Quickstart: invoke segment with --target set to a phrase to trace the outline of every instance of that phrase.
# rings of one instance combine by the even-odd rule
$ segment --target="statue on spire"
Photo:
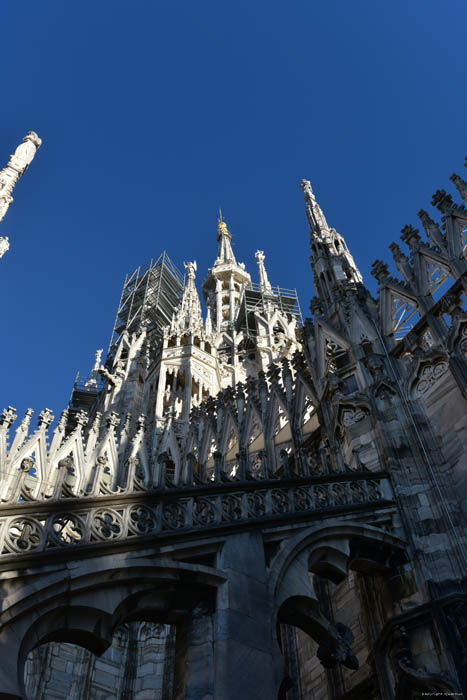
[[[329,227],[322,211],[316,200],[312,190],[310,181],[303,179],[301,182],[300,187],[303,191],[306,204],[306,211],[310,226],[311,231],[316,234],[322,235],[324,231],[328,231]]]
[[[309,181],[302,180],[300,186],[303,192],[306,205],[306,213],[310,228],[310,244],[313,253],[310,260],[314,278],[315,287],[320,301],[326,307],[334,304],[337,300],[338,287],[354,288],[362,283],[362,277],[342,236],[333,228],[329,227],[322,211],[316,200]],[[318,260],[320,264],[316,267]]]
[[[88,381],[86,382],[85,386],[88,388],[97,388],[97,380],[99,375],[99,371],[101,364],[101,360],[103,352],[103,349],[97,349],[95,355],[95,359],[92,371]]]
[[[35,132],[31,131],[23,138],[23,143],[17,148],[14,154],[10,156],[10,159],[6,167],[0,171],[0,222],[3,219],[10,205],[13,201],[11,194],[18,179],[22,176],[29,166],[42,142]],[[9,248],[8,238],[4,237],[0,237],[0,259]]]
[[[219,215],[217,227],[218,234],[217,236],[217,240],[219,244],[218,251],[218,255],[214,265],[229,263],[237,264],[236,262],[231,245],[232,236],[229,231],[226,223],[223,219],[221,210],[219,210]]]
[[[260,281],[260,286],[262,291],[268,293],[272,293],[272,288],[270,283],[268,277],[264,264],[265,256],[263,251],[258,250],[255,254],[255,258],[258,264],[259,275]]]

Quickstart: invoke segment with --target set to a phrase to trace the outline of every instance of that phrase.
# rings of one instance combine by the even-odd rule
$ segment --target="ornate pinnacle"
[[[196,260],[192,262],[184,263],[184,267],[187,271],[187,275],[188,279],[190,279],[194,280],[196,275],[195,274],[197,270],[197,265]]]
[[[421,209],[418,213],[418,217],[419,217],[422,223],[424,229],[428,237],[438,246],[442,248],[445,244],[445,238],[439,226],[428,214],[425,210]]]
[[[264,264],[265,256],[263,251],[257,250],[255,254],[255,258],[258,264],[259,275],[260,279],[260,286],[263,292],[272,292],[272,288],[270,283],[268,277]]]
[[[218,240],[220,240],[223,235],[224,235],[228,236],[231,240],[231,235],[229,231],[228,230],[226,222],[223,220],[221,208],[219,211],[218,223],[217,226],[218,236]]]
[[[467,182],[457,175],[458,174],[453,173],[450,178],[456,187],[462,199],[467,201]],[[467,168],[467,162],[466,165]]]
[[[421,243],[421,238],[419,234],[419,230],[410,225],[405,225],[401,230],[401,240],[407,244],[410,249],[414,250],[418,250]]]
[[[7,166],[0,172],[0,221],[3,219],[9,207],[13,200],[11,194],[17,181],[26,170],[33,159],[37,150],[40,146],[42,142],[36,133],[31,131],[23,139],[23,143],[16,149],[15,153],[11,156]],[[6,251],[5,247],[8,243],[7,239],[1,239],[3,251],[0,256]]]
[[[431,204],[439,209],[443,213],[447,215],[451,213],[455,206],[451,195],[447,194],[445,190],[439,188],[433,195]]]
[[[120,418],[116,412],[111,412],[109,416],[107,418],[107,428],[110,429],[116,429],[120,422]]]
[[[372,265],[371,273],[376,279],[380,284],[384,284],[387,279],[388,279],[389,275],[388,265],[380,260],[375,260]]]
[[[403,253],[402,252],[399,246],[399,245],[394,242],[392,242],[389,246],[390,249],[393,255],[395,261],[404,261],[404,262],[408,261],[408,260],[407,256]]]
[[[316,200],[312,190],[310,181],[303,179],[300,184],[300,187],[303,191],[306,204],[306,212],[310,227],[312,233],[320,234],[324,230],[328,230],[328,225],[323,213]]]
[[[91,430],[95,431],[96,432],[99,430],[100,424],[102,417],[102,413],[100,412],[96,412],[93,423],[92,422]]]
[[[99,369],[101,365],[101,360],[103,352],[103,349],[98,349],[95,354],[95,359],[92,371],[89,379],[84,386],[89,387],[97,387],[97,379],[99,375]]]
[[[16,410],[15,408],[9,406],[5,409],[4,409],[0,415],[0,425],[6,425],[8,429],[9,427],[13,424],[17,417]]]
[[[66,408],[61,414],[60,418],[57,424],[57,430],[60,431],[64,431],[68,420],[68,416],[69,412]]]
[[[76,423],[78,428],[81,429],[87,424],[88,420],[88,414],[84,411],[81,410],[77,412],[76,417]]]
[[[217,227],[217,241],[219,242],[217,259],[214,264],[214,266],[221,264],[228,263],[236,264],[236,262],[231,245],[232,236],[227,227],[226,223],[222,217],[222,212],[220,211]]]
[[[45,429],[50,426],[54,419],[53,413],[50,409],[46,408],[39,414],[38,419],[38,425],[39,429]]]

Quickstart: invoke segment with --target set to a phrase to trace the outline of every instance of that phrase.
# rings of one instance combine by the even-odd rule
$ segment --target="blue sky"
[[[0,262],[2,348],[0,406],[14,405],[21,414],[30,405],[37,413],[46,406],[58,413],[68,401],[76,372],[88,373],[96,347],[107,347],[125,274],[165,250],[181,269],[184,260],[197,259],[199,284],[216,256],[216,217],[220,205],[234,238],[234,251],[256,280],[255,249],[264,249],[271,283],[297,288],[305,316],[313,293],[301,179],[309,179],[330,224],[343,234],[369,286],[372,260],[391,257],[387,248],[407,222],[417,225],[416,211],[430,207],[431,195],[439,186],[452,191],[448,178],[454,170],[465,176],[467,93],[465,42],[467,7],[464,1],[405,0],[387,3],[358,0],[263,2],[104,0],[77,3],[23,0],[3,6],[0,34],[2,62],[0,141],[1,168],[29,129],[37,131],[44,141],[31,167],[14,191],[14,202],[0,226],[0,235],[10,237],[11,249]]]

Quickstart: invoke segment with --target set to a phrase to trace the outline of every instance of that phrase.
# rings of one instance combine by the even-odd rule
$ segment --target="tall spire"
[[[324,239],[329,232],[329,228],[327,222],[323,213],[315,198],[314,194],[312,190],[310,181],[303,179],[301,182],[300,186],[304,194],[306,205],[306,212],[310,227],[310,231],[314,234]]]
[[[309,181],[303,179],[300,186],[303,192],[306,205],[306,212],[310,228],[310,244],[312,252],[311,263],[316,291],[325,308],[334,304],[336,300],[335,292],[338,287],[352,288],[355,284],[362,284],[362,277],[348,249],[344,239],[335,229],[329,227],[322,211],[315,198]]]
[[[244,287],[251,284],[250,276],[245,270],[245,263],[237,263],[231,245],[232,237],[222,216],[222,212],[220,210],[217,228],[218,254],[213,266],[209,271],[202,287],[207,306],[210,310],[210,318],[214,332],[226,329],[235,322],[238,313],[240,301]]]
[[[217,227],[218,235],[217,234],[218,248],[218,253],[217,258],[214,264],[216,266],[221,264],[230,263],[236,264],[235,257],[231,245],[232,236],[228,230],[227,226],[223,219],[221,210],[219,210],[219,215]]]
[[[197,264],[194,260],[193,262],[184,263],[184,266],[187,271],[187,280],[179,309],[174,313],[173,324],[174,328],[180,332],[200,330],[202,327],[202,315],[200,302],[195,283],[195,275],[197,268]]]
[[[95,355],[95,359],[92,371],[88,381],[86,382],[85,387],[97,387],[97,382],[99,375],[99,370],[101,366],[101,360],[103,352],[103,349],[97,349]]]
[[[270,283],[268,277],[264,264],[265,256],[263,251],[258,250],[255,254],[255,259],[257,260],[259,273],[261,291],[269,293],[273,291]]]
[[[33,159],[42,142],[36,133],[31,131],[23,138],[23,142],[10,157],[10,159],[6,167],[0,171],[0,222],[3,219],[10,205],[13,201],[11,194],[17,181],[24,173]],[[8,249],[9,245],[8,238],[0,237],[0,259]]]

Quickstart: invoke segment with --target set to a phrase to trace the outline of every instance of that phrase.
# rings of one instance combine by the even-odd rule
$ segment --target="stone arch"
[[[52,609],[40,616],[29,628],[23,638],[19,651],[17,662],[18,679],[22,696],[27,697],[24,685],[24,668],[29,652],[43,644],[50,642],[65,642],[75,644],[84,648],[99,656],[111,645],[113,629],[111,616],[103,610],[81,605],[64,605]],[[9,696],[0,693],[0,698]]]
[[[293,596],[308,594],[314,597],[309,581],[308,572],[315,569],[323,576],[336,579],[344,576],[351,562],[352,551],[350,545],[351,541],[358,541],[398,551],[405,551],[405,542],[385,531],[370,525],[342,521],[331,519],[326,525],[318,524],[306,529],[283,543],[271,563],[271,576],[270,580],[271,592],[278,610],[285,600]]]
[[[118,626],[130,619],[144,616],[141,601],[155,596],[156,589],[169,591],[174,605],[185,599],[188,591],[198,591],[200,596],[207,596],[225,579],[220,573],[210,567],[174,562],[151,562],[139,557],[128,560],[128,555],[123,554],[85,561],[73,568],[73,575],[68,571],[66,576],[51,573],[45,574],[31,586],[19,592],[9,606],[4,605],[1,618],[0,652],[2,656],[2,664],[0,668],[0,700],[11,700],[24,698],[24,667],[29,651],[49,641],[61,641],[79,644],[100,656],[111,643],[113,633]],[[140,612],[132,611],[132,596],[139,597]]]
[[[283,602],[278,611],[278,621],[301,629],[319,644],[317,655],[325,667],[331,668],[339,662],[353,670],[358,669],[358,662],[350,646],[353,641],[353,633],[342,623],[333,624],[320,612],[318,599],[307,596],[292,596]]]
[[[382,573],[381,561],[370,562],[372,549],[384,552],[385,564],[395,549],[399,553],[404,550],[404,542],[390,534],[375,527],[362,524],[335,520],[323,524],[315,525],[284,541],[270,563],[270,589],[274,602],[278,625],[289,625],[305,632],[317,644],[316,655],[324,668],[332,668],[339,663],[352,670],[358,669],[358,660],[351,647],[354,641],[353,632],[341,622],[328,619],[321,611],[310,573],[314,573],[335,583],[339,583],[346,579],[350,568],[365,573]]]
[[[206,602],[212,597],[213,589],[205,585],[193,583],[187,585],[180,582],[174,584],[168,582],[164,585],[143,590],[129,596],[122,601],[116,609],[112,617],[113,628],[116,628],[127,622],[139,621],[144,622],[153,622],[159,624],[175,624],[188,614],[201,601]]]

